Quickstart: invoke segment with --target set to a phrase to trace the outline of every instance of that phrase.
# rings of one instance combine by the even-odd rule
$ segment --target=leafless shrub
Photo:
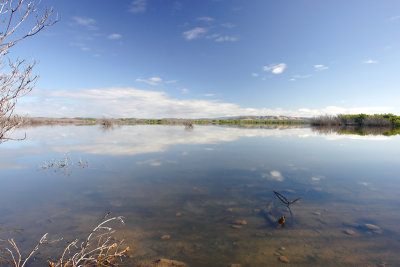
[[[183,124],[185,127],[185,129],[190,130],[192,130],[194,127],[194,122],[191,120],[185,120],[184,119]]]
[[[319,125],[330,126],[341,125],[342,123],[338,116],[324,115],[320,115],[322,116],[319,116],[312,118],[311,123],[312,125],[319,126]]]
[[[33,88],[39,76],[31,74],[36,62],[30,63],[23,59],[17,59],[13,60],[4,58],[9,53],[9,49],[24,39],[35,35],[45,28],[54,24],[58,19],[52,20],[53,8],[45,9],[43,13],[38,12],[38,5],[39,1],[31,0],[33,1],[20,0],[16,1],[10,0],[2,0],[0,3],[0,67],[1,71],[0,76],[0,143],[9,140],[15,139],[8,136],[11,130],[23,123],[14,113],[17,100],[21,97],[29,93]],[[33,25],[27,33],[19,30],[25,28],[26,21],[33,16],[35,17]]]
[[[53,267],[69,267],[92,266],[115,266],[115,261],[120,260],[127,255],[129,251],[129,247],[126,246],[122,249],[123,241],[117,242],[114,237],[115,230],[107,225],[113,221],[118,221],[124,225],[123,216],[119,216],[104,220],[91,231],[85,240],[86,241],[81,242],[77,239],[69,243],[65,248],[59,260],[54,262],[49,260],[48,262],[48,266]],[[24,259],[16,243],[12,238],[7,240],[9,247],[5,248],[5,250],[8,254],[9,257],[2,260],[10,263],[13,267],[24,267],[32,257],[39,249],[42,245],[54,243],[63,239],[61,238],[56,240],[50,241],[47,240],[48,233],[45,233],[34,248],[29,252],[28,256]]]
[[[47,170],[51,169],[54,170],[54,173],[61,173],[65,175],[71,175],[74,165],[73,161],[71,157],[67,152],[62,159],[55,159],[48,161],[46,161],[39,166],[42,169]],[[84,162],[80,159],[77,163],[77,167],[84,168],[88,167],[88,161]]]
[[[101,121],[102,128],[105,129],[112,129],[114,125],[114,121],[111,119],[105,118],[104,117]]]

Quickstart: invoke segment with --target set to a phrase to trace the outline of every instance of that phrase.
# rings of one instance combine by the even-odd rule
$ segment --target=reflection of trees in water
[[[281,130],[286,129],[294,129],[307,128],[311,127],[307,125],[281,125],[273,124],[267,125],[269,124],[259,125],[249,125],[251,124],[245,125],[237,125],[231,124],[233,125],[226,124],[221,126],[226,127],[238,128],[251,129],[277,129]]]
[[[363,135],[361,136],[368,135],[380,135],[389,136],[396,135],[400,134],[400,128],[386,127],[368,127],[346,126],[341,126],[335,125],[337,126],[312,126],[312,131],[316,132],[319,134],[330,134],[334,133],[339,134],[344,134]]]

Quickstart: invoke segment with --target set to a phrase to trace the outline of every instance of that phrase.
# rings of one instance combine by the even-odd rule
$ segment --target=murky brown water
[[[5,143],[0,146],[1,189],[0,224],[3,229],[24,228],[22,233],[5,234],[4,238],[12,235],[23,251],[32,248],[43,233],[49,232],[51,238],[64,237],[64,241],[43,247],[30,266],[42,266],[43,259],[59,257],[66,242],[85,237],[107,212],[125,217],[126,226],[114,225],[118,231],[116,235],[132,248],[131,258],[124,260],[125,266],[134,266],[152,259],[163,258],[179,260],[190,266],[228,266],[233,263],[248,266],[301,265],[306,266],[374,266],[385,263],[394,266],[400,263],[400,179],[398,173],[400,137],[368,136],[319,135],[308,128],[280,129],[252,129],[227,127],[197,126],[190,132],[179,126],[127,126],[104,132],[96,126],[64,126],[60,127],[42,127],[26,129],[28,137],[26,141]],[[274,189],[290,199],[303,198],[291,205],[292,215],[275,195]],[[63,161],[66,152],[69,159],[69,168],[40,168],[46,163]],[[276,220],[283,215],[287,217],[284,229]],[[237,219],[247,224],[234,224]]]

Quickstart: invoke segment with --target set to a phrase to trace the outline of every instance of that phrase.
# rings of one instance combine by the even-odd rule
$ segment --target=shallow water
[[[284,265],[279,259],[282,254],[294,265],[347,266],[374,266],[385,263],[395,265],[400,263],[400,180],[398,172],[400,157],[400,137],[343,135],[329,134],[320,135],[309,128],[243,128],[212,126],[195,126],[192,130],[179,126],[118,126],[106,131],[96,126],[62,126],[21,129],[15,135],[27,134],[27,139],[19,142],[7,142],[0,145],[0,227],[4,229],[24,228],[23,233],[10,233],[24,252],[32,248],[44,233],[49,232],[50,238],[65,237],[63,242],[43,247],[30,266],[38,265],[49,257],[56,259],[67,242],[77,238],[83,239],[108,211],[111,216],[124,215],[126,226],[116,226],[118,235],[132,248],[131,258],[125,260],[125,265],[129,266],[161,257],[182,261],[191,266],[227,266],[231,264],[246,266]],[[290,206],[293,216],[274,194],[273,189],[290,199],[303,198]],[[40,167],[66,158],[70,159],[68,168],[51,167],[46,169]],[[234,220],[247,220],[238,230],[232,227]],[[282,215],[286,215],[286,227],[281,227],[276,220]],[[365,224],[375,225],[380,229],[370,229]],[[164,235],[169,235],[170,239],[160,239]]]

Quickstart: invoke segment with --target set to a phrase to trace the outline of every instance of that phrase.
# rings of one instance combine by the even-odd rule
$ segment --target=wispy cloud
[[[327,70],[329,67],[326,66],[321,64],[318,64],[313,66],[315,71],[318,71]]]
[[[233,28],[237,26],[231,23],[224,23],[220,25],[225,28]]]
[[[158,77],[150,77],[149,79],[145,79],[139,78],[136,79],[137,82],[142,82],[146,83],[150,85],[156,86],[161,84],[162,82],[162,78]]]
[[[283,73],[287,66],[285,63],[282,63],[278,64],[271,64],[268,66],[264,66],[263,69],[264,71],[273,73],[274,74],[279,74]]]
[[[394,16],[388,19],[391,21],[395,21],[400,20],[400,16]]]
[[[363,61],[364,64],[374,64],[378,63],[378,61],[370,59]]]
[[[107,39],[113,40],[117,40],[122,38],[122,35],[120,34],[114,33],[109,35],[108,34]]]
[[[98,28],[94,25],[96,24],[96,20],[92,18],[87,17],[75,16],[71,18],[73,20],[75,24],[82,26],[90,30],[95,30]]]
[[[76,47],[77,47],[83,51],[89,51],[91,50],[86,44],[78,42],[73,42],[69,44]]]
[[[180,91],[184,94],[188,94],[189,93],[189,89],[185,88],[184,88]]]
[[[190,30],[183,32],[183,35],[186,40],[191,40],[196,39],[203,35],[203,34],[207,32],[207,29],[202,27],[197,27]]]
[[[167,84],[171,84],[176,83],[179,81],[177,80],[168,80],[164,82]]]
[[[144,13],[146,11],[147,5],[147,0],[135,0],[133,1],[132,1],[129,7],[129,12],[134,13]]]
[[[206,93],[208,94],[203,94],[203,96],[210,97],[215,96],[215,94],[211,93]]]
[[[210,17],[204,16],[202,17],[197,17],[196,20],[200,21],[211,22],[215,20],[215,19]]]
[[[259,77],[259,74],[257,73],[251,73],[251,76],[254,77]]]
[[[290,80],[291,81],[295,81],[299,79],[309,78],[313,75],[297,75],[299,74],[292,76]]]
[[[221,36],[215,39],[216,42],[224,42],[228,41],[231,42],[238,41],[238,38],[237,37],[229,36]]]

